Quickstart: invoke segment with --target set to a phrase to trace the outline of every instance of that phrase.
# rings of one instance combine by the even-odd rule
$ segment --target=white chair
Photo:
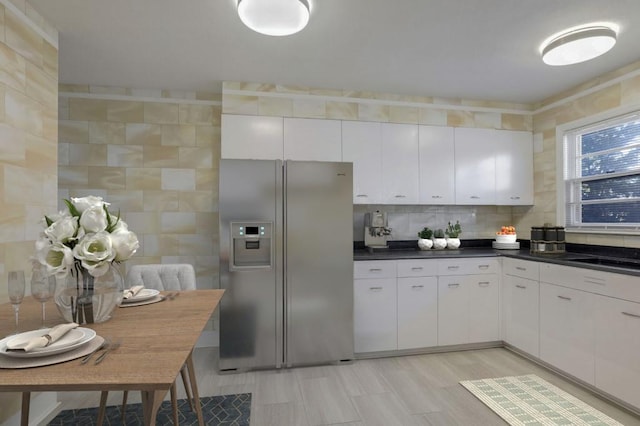
[[[129,268],[125,281],[127,288],[137,285],[142,285],[146,288],[156,289],[162,291],[181,291],[196,290],[195,274],[193,266],[189,264],[150,264],[148,265],[134,265]],[[196,410],[199,419],[202,418],[200,403],[193,364],[192,352],[181,370],[181,375],[188,401],[192,410]],[[101,395],[97,422],[98,426],[102,424],[104,417],[108,392],[104,390]],[[170,390],[173,410],[174,424],[178,424],[176,388],[175,381]],[[122,407],[122,418],[124,423],[128,391],[124,391]]]

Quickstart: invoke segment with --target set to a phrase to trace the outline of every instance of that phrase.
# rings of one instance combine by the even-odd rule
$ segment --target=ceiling
[[[640,0],[312,0],[311,22],[302,32],[288,37],[269,37],[251,31],[241,23],[235,9],[235,0],[28,0],[34,7],[59,29],[60,51],[60,83],[69,83],[156,89],[194,90],[221,92],[221,81],[240,81],[309,86],[319,88],[361,90],[413,95],[533,103],[607,72],[640,60]],[[540,60],[539,46],[549,36],[568,27],[597,21],[614,22],[620,26],[617,46],[606,54],[589,62],[563,67],[549,67]]]

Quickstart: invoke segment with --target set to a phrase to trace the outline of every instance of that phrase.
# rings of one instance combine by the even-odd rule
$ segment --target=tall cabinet
[[[353,200],[354,204],[382,204],[382,141],[381,124],[376,122],[342,121],[342,161],[353,162],[353,187],[354,191]]]
[[[495,173],[496,169],[495,152],[495,130],[491,129],[463,128],[455,128],[455,199],[457,205],[479,205],[496,204],[496,190]]]
[[[451,127],[419,125],[419,204],[455,204],[455,174],[454,129]]]
[[[382,170],[383,204],[418,204],[418,197],[419,166],[418,153],[418,125],[382,123]]]

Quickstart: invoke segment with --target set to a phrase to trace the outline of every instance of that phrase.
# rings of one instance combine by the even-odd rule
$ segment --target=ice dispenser
[[[231,222],[231,227],[232,249],[230,255],[230,269],[232,270],[272,268],[272,264],[273,238],[272,239],[273,224],[270,222]]]

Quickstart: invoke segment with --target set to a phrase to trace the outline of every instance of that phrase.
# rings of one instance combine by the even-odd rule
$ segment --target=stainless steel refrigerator
[[[220,371],[240,371],[259,368],[276,368],[346,361],[353,359],[353,245],[352,163],[344,163],[223,159],[220,163],[219,208],[220,226],[220,283],[225,292],[220,305]]]

